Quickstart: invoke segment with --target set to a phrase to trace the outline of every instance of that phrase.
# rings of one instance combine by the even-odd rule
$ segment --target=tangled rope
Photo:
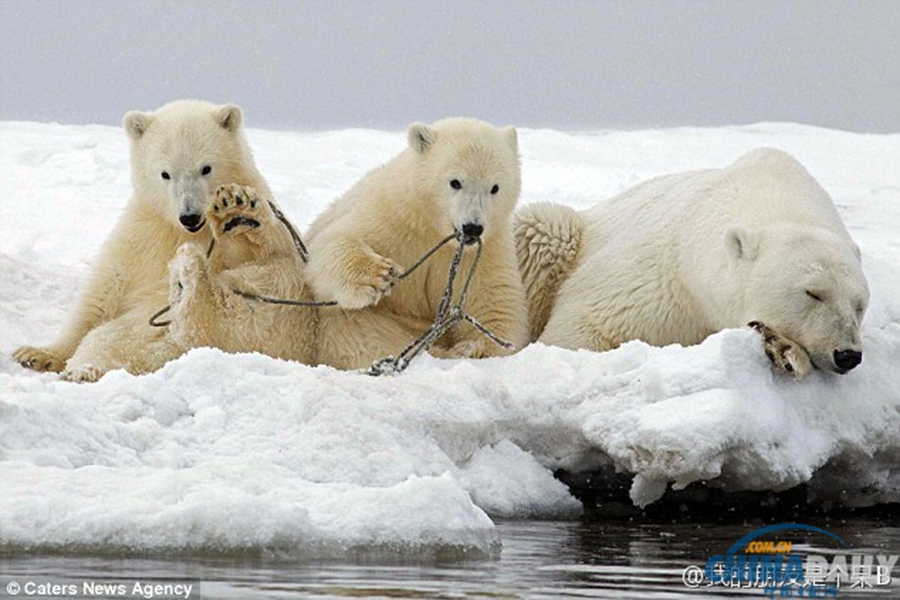
[[[397,357],[389,356],[375,361],[365,373],[372,376],[390,375],[402,373],[414,358],[428,349],[453,326],[461,321],[467,321],[493,342],[507,349],[513,348],[513,344],[498,337],[475,318],[463,309],[471,283],[482,252],[482,242],[480,237],[469,238],[457,232],[446,238],[433,248],[409,270],[401,275],[401,279],[410,273],[441,247],[453,239],[457,239],[459,244],[449,268],[447,283],[434,321],[429,329],[408,345],[404,349]],[[464,249],[473,242],[477,244],[476,254],[470,268],[456,304],[451,306],[455,281],[457,277]]]

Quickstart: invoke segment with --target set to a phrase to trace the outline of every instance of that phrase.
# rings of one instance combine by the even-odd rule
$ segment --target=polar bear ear
[[[153,119],[152,113],[146,113],[138,111],[128,111],[123,118],[123,125],[127,133],[131,139],[136,140],[140,139],[148,129]]]
[[[240,107],[234,104],[227,104],[217,108],[215,117],[220,126],[229,131],[234,132],[240,128],[242,123],[242,111]]]
[[[518,144],[517,131],[514,126],[509,126],[503,129],[503,133],[504,137],[512,150],[516,153],[518,153]]]
[[[751,261],[756,259],[759,249],[759,236],[743,228],[742,226],[736,225],[728,229],[725,233],[725,242],[726,248],[730,256],[736,260],[746,260]]]
[[[409,146],[419,154],[423,154],[433,145],[436,140],[437,136],[436,132],[423,123],[416,122],[410,125],[408,132],[408,140]]]

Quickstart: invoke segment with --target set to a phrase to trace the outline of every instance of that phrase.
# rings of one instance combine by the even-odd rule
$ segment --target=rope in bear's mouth
[[[424,254],[410,267],[397,277],[398,282],[404,280],[435,254],[441,248],[454,239],[459,242],[448,271],[448,279],[434,320],[430,328],[403,349],[397,357],[390,356],[377,360],[365,373],[374,376],[397,374],[403,372],[414,358],[428,349],[453,326],[461,321],[468,322],[494,343],[508,349],[513,347],[512,343],[497,336],[463,309],[482,251],[482,241],[480,237],[468,236],[457,230],[444,238]],[[303,307],[337,307],[337,301],[309,301],[275,298],[232,288],[231,292],[247,300],[279,305]],[[465,247],[476,244],[476,253],[467,275],[456,304],[452,305],[453,290]],[[308,251],[296,230],[281,211],[269,200],[269,205],[275,215],[289,231],[297,251],[304,264],[308,263]],[[172,322],[157,320],[172,309],[170,304],[150,317],[149,324],[154,327],[166,327]],[[259,227],[259,222],[245,217],[239,217],[225,224],[225,232],[239,225]],[[208,260],[216,246],[213,238],[206,253]]]

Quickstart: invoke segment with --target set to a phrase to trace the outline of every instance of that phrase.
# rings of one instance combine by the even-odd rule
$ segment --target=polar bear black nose
[[[184,214],[179,217],[180,223],[187,229],[192,232],[197,230],[202,223],[202,215],[198,214]]]
[[[849,371],[861,363],[862,359],[862,353],[854,350],[836,350],[833,354],[834,364],[840,369],[844,371]]]
[[[462,232],[466,237],[475,238],[480,237],[484,229],[482,225],[478,224],[471,223],[467,223],[462,226]]]

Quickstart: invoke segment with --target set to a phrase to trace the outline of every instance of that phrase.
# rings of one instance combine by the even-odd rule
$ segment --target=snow
[[[448,362],[424,356],[399,377],[379,379],[251,355],[232,356],[209,348],[196,350],[143,378],[114,371],[92,386],[71,384],[21,369],[9,356],[19,344],[51,341],[130,191],[126,137],[116,127],[0,122],[0,224],[0,525],[0,547],[74,552],[187,553],[252,552],[304,557],[370,556],[456,558],[497,555],[502,545],[491,518],[572,517],[581,506],[551,474],[558,468],[576,470],[609,467],[635,474],[631,498],[641,507],[658,500],[667,488],[703,481],[726,490],[781,490],[805,482],[815,497],[855,505],[900,501],[900,400],[895,371],[900,360],[900,135],[861,135],[788,124],[764,124],[732,128],[580,133],[521,130],[524,202],[553,199],[582,209],[652,175],[725,164],[751,148],[774,145],[796,155],[831,193],[862,251],[873,297],[864,327],[865,361],[844,377],[817,373],[801,383],[775,375],[768,366],[758,336],[748,330],[723,331],[695,347],[652,348],[637,341],[603,354],[532,345],[511,358]],[[349,130],[315,134],[250,130],[250,141],[283,209],[302,230],[322,208],[368,170],[396,154],[405,144],[405,133]]]

